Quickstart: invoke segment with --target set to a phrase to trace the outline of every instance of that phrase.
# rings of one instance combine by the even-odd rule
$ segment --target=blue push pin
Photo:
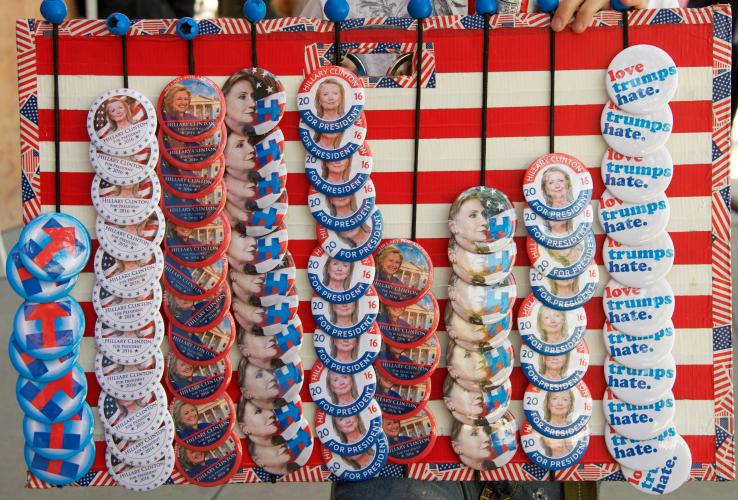
[[[498,9],[497,0],[477,0],[475,5],[476,13],[480,15],[491,15],[497,13]]]
[[[128,31],[130,27],[130,19],[124,14],[116,12],[109,15],[106,20],[106,26],[109,31],[113,34],[117,36],[125,36]]]
[[[631,7],[629,6],[624,5],[620,0],[611,0],[611,6],[613,10],[620,11],[626,11],[631,9]]]
[[[327,1],[324,7],[324,13],[328,19],[334,22],[341,22],[345,20],[348,16],[350,8],[346,0],[327,0]]]
[[[410,16],[415,19],[424,19],[429,17],[432,13],[432,6],[429,0],[411,0],[408,4],[407,10]]]
[[[557,9],[559,5],[559,0],[538,0],[538,6],[541,11],[547,13],[551,13]]]
[[[52,24],[59,24],[64,20],[67,14],[67,7],[63,0],[43,0],[40,7],[40,12],[45,19]]]
[[[177,23],[176,30],[177,34],[184,39],[189,41],[194,39],[198,35],[199,29],[197,22],[193,19],[189,17],[185,17],[180,19]]]
[[[248,19],[251,23],[256,23],[264,19],[266,15],[266,6],[263,0],[248,0],[243,6],[242,10],[244,17]]]

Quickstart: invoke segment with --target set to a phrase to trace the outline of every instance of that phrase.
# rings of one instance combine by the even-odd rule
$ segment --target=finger
[[[585,31],[590,24],[595,14],[601,10],[609,7],[609,0],[587,0],[580,6],[575,20],[572,26],[572,30],[576,33],[581,33]]]
[[[556,10],[551,26],[552,30],[558,32],[564,29],[568,24],[572,18],[575,11],[584,0],[562,0]]]
[[[622,4],[628,7],[632,7],[638,9],[642,9],[647,8],[647,0],[621,0]]]

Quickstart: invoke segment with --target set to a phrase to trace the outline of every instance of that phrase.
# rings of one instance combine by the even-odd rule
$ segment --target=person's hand
[[[561,0],[559,5],[555,12],[551,25],[552,30],[558,32],[563,30],[573,18],[572,29],[575,33],[581,33],[585,31],[590,24],[595,14],[601,10],[610,9],[610,0]],[[638,8],[646,8],[647,4],[647,0],[621,0],[622,4],[629,7]]]

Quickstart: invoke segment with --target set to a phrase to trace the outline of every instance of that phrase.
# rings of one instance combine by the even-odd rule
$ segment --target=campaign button
[[[239,325],[238,330],[238,347],[241,354],[250,363],[265,369],[273,369],[299,360],[299,353],[303,339],[303,328],[299,315],[295,315],[286,325],[277,325],[273,328],[264,329],[254,328],[249,329]]]
[[[367,131],[367,122],[365,114],[362,112],[357,119],[344,130],[332,132],[315,132],[301,119],[298,130],[300,139],[308,154],[321,160],[328,161],[339,161],[350,157],[357,152],[364,143]]]
[[[389,463],[409,464],[418,462],[428,455],[435,444],[437,436],[436,422],[429,408],[425,408],[413,417],[400,419],[388,418],[383,419],[382,425],[389,444]]]
[[[382,343],[381,333],[376,323],[367,332],[358,337],[347,339],[337,339],[319,330],[314,331],[313,341],[317,357],[329,370],[339,373],[354,374],[359,372],[372,365],[378,354]]]
[[[278,331],[285,327],[296,315],[299,304],[299,297],[294,288],[284,296],[276,296],[272,299],[263,301],[265,305],[261,307],[259,299],[246,297],[247,302],[236,296],[232,302],[233,314],[239,324],[247,330],[259,333],[270,330]]]
[[[170,165],[167,161],[163,159],[159,162],[158,169],[158,174],[163,188],[171,194],[180,198],[191,199],[195,199],[204,197],[216,189],[219,185],[224,176],[225,170],[225,162],[222,155],[205,167],[198,170],[183,169]]]
[[[607,388],[602,401],[606,423],[619,434],[632,440],[646,440],[655,438],[673,424],[676,407],[676,401],[673,394],[669,391],[664,398],[650,404],[642,405],[636,405],[624,402],[619,399],[613,394],[612,390]]]
[[[315,413],[315,431],[322,444],[332,452],[345,457],[355,456],[364,453],[376,443],[378,436],[382,434],[383,426],[382,412],[378,403],[374,400],[367,408],[355,415],[344,417],[329,416],[318,408]]]
[[[6,274],[9,284],[14,291],[24,299],[31,302],[44,303],[51,302],[68,295],[77,283],[79,274],[65,280],[56,280],[52,281],[40,280],[26,269],[23,263],[18,249],[18,245],[14,245],[7,256],[6,265]]]
[[[152,103],[141,93],[135,90],[127,88],[110,89],[97,97],[91,106],[87,115],[86,125],[89,137],[93,145],[107,154],[122,157],[130,156],[138,152],[154,141],[157,124],[156,112]]]
[[[466,321],[454,311],[452,302],[448,301],[446,306],[445,315],[445,323],[447,332],[450,338],[454,340],[459,345],[468,350],[478,350],[476,349],[469,349],[465,346],[495,346],[499,345],[508,337],[513,325],[513,312],[512,310],[498,322],[487,325],[479,325]]]
[[[545,391],[534,385],[529,384],[524,395],[523,406],[526,419],[531,426],[545,437],[561,439],[574,436],[588,424],[592,413],[592,398],[587,386],[584,382],[580,382],[568,390],[555,392]]]
[[[193,199],[180,198],[165,191],[163,196],[162,207],[166,219],[180,226],[196,228],[205,226],[216,219],[222,212],[226,203],[226,185],[224,179],[215,190],[201,198]]]
[[[250,136],[243,135],[232,130],[228,133],[227,142],[223,156],[228,175],[244,182],[248,182],[257,175],[261,178],[268,178],[267,172],[280,171],[284,162],[285,137],[283,133],[279,127],[264,135]],[[264,175],[260,172],[264,170]]]
[[[599,270],[596,263],[592,263],[581,275],[571,278],[558,280],[546,277],[534,268],[530,270],[529,275],[532,292],[539,301],[551,308],[566,311],[579,308],[588,302],[595,295],[599,282]]]
[[[164,270],[164,257],[161,250],[158,246],[154,248],[151,254],[141,259],[128,261],[116,258],[108,253],[101,247],[96,251],[94,261],[94,271],[97,282],[104,288],[114,295],[124,298],[133,298],[148,294],[157,286]]]
[[[90,257],[91,249],[91,240],[88,232],[79,220],[69,215],[60,213],[48,213],[35,218],[26,225],[20,235],[16,247],[23,265],[30,274],[43,281],[65,281],[77,276],[82,270]]]
[[[148,465],[136,466],[125,463],[114,455],[111,448],[106,448],[106,468],[111,477],[116,481],[118,485],[126,489],[139,492],[150,491],[159,487],[166,483],[169,479],[174,469],[174,450],[170,447],[165,447],[165,457],[159,461]]]
[[[523,301],[518,311],[518,329],[522,338],[526,345],[536,352],[543,355],[559,355],[573,350],[580,342],[586,333],[587,317],[583,307],[567,311],[562,311],[548,307],[539,301],[534,295],[530,294]]]
[[[101,318],[97,319],[95,325],[95,342],[98,349],[113,362],[125,365],[138,364],[152,357],[155,350],[159,350],[164,334],[164,322],[161,314],[157,313],[152,322],[139,329],[130,331],[122,331],[109,325]]]
[[[630,468],[638,467],[640,469],[646,470],[657,467],[664,463],[674,450],[679,437],[676,428],[672,425],[655,437],[647,440],[634,440],[624,437],[608,426],[605,431],[605,442],[610,455],[622,466]]]
[[[120,186],[109,183],[98,176],[93,177],[91,192],[92,203],[100,216],[109,221],[120,225],[137,224],[150,216],[158,205],[161,195],[161,185],[156,175],[152,175],[142,181],[128,186]]]
[[[258,237],[267,235],[281,228],[288,210],[288,191],[284,190],[276,202],[265,208],[261,209],[257,207],[250,208],[236,205],[230,198],[226,205],[226,214],[233,228],[240,234],[249,236]]]
[[[311,212],[317,223],[329,229],[337,231],[347,231],[360,226],[369,218],[375,206],[376,192],[372,181],[368,180],[357,192],[348,195],[333,197],[321,193],[312,188],[308,193],[308,202]]]
[[[666,105],[673,97],[677,89],[678,81],[678,73],[676,65],[668,53],[657,47],[650,45],[640,44],[630,46],[619,52],[609,64],[605,79],[607,92],[611,100],[619,107],[624,110],[638,115],[652,112]]]
[[[455,420],[467,425],[476,426],[481,426],[493,424],[497,421],[506,413],[510,403],[512,392],[511,382],[508,378],[499,386],[482,389],[470,390],[457,383],[453,377],[447,375],[443,387],[443,399],[447,408]]]
[[[491,286],[499,283],[511,273],[516,260],[517,246],[515,242],[511,240],[504,248],[498,251],[486,254],[480,254],[467,251],[458,244],[452,236],[449,240],[448,251],[448,258],[454,273],[467,283],[477,285]]]
[[[523,190],[526,201],[533,212],[549,220],[566,220],[571,219],[582,211],[591,200],[593,185],[591,176],[586,166],[579,160],[572,156],[560,153],[551,153],[538,158],[528,167],[523,179]]]
[[[120,460],[130,465],[139,466],[149,465],[164,459],[168,452],[171,453],[172,441],[175,435],[174,424],[170,416],[166,415],[163,422],[160,427],[147,437],[135,441],[118,438],[109,433],[105,435],[105,441],[114,456]]]
[[[624,366],[609,357],[605,360],[604,373],[607,384],[617,398],[627,403],[635,405],[649,405],[665,398],[674,385],[676,374],[676,365],[673,356],[669,355],[647,368],[640,369]]]
[[[574,466],[580,461],[588,449],[590,438],[590,431],[587,425],[579,433],[571,437],[558,439],[544,436],[538,432],[526,421],[521,428],[520,435],[523,449],[530,460],[535,464],[547,470],[556,471]]]
[[[512,204],[504,193],[493,188],[478,186],[467,189],[456,198],[450,209],[448,222],[450,231],[459,246],[472,253],[490,253],[498,251],[506,247],[512,239],[517,226],[515,210]]]
[[[179,264],[168,253],[165,257],[165,264],[162,282],[167,291],[177,296],[194,300],[204,299],[214,294],[225,281],[228,269],[228,262],[225,256],[209,265],[201,267],[191,267]]]
[[[378,374],[378,381],[374,398],[380,406],[383,414],[386,416],[398,418],[408,418],[414,416],[426,406],[430,396],[431,380],[429,379],[414,385],[400,385],[393,382],[380,374]]]
[[[35,357],[23,352],[14,337],[10,335],[9,350],[9,357],[12,364],[20,376],[39,382],[48,382],[59,378],[66,374],[73,367],[77,360],[80,352],[79,346],[77,346],[68,353],[60,357],[44,360]]]
[[[363,83],[359,77],[348,69],[338,66],[323,66],[308,74],[302,83],[298,92],[298,109],[301,119],[312,129],[318,132],[337,132],[347,129],[358,119],[364,107],[366,97]]]
[[[664,146],[671,135],[673,127],[673,117],[672,112],[668,104],[643,114],[637,115],[624,111],[611,102],[608,102],[603,109],[601,116],[601,130],[603,138],[612,149],[624,155],[631,156],[643,156],[653,153]]]
[[[277,230],[260,237],[248,236],[240,231],[240,227],[236,226],[239,233],[235,235],[227,251],[230,269],[249,274],[260,274],[268,272],[281,265],[287,252],[288,240],[288,233],[285,225],[280,225]]]
[[[582,274],[593,261],[596,250],[596,244],[594,232],[590,230],[585,238],[579,243],[571,247],[559,249],[549,249],[529,237],[527,239],[527,251],[532,267],[536,269],[549,278],[558,279],[570,279]]]
[[[609,147],[601,162],[601,171],[604,187],[619,199],[631,203],[640,203],[652,200],[665,192],[673,177],[674,167],[671,155],[666,147],[662,147],[650,154],[640,157],[633,157],[622,155]]]
[[[224,124],[214,132],[214,134],[199,140],[191,140],[182,141],[168,135],[163,128],[160,128],[157,136],[160,146],[160,151],[163,159],[175,167],[192,170],[201,170],[209,165],[222,155],[226,147],[227,130]]]
[[[174,423],[173,439],[180,445],[186,448],[207,451],[217,447],[228,439],[234,427],[236,420],[236,412],[232,401],[228,394],[224,394],[213,401],[197,404],[189,403],[175,397],[170,405],[169,410]]]
[[[191,75],[185,75],[172,80],[161,92],[157,105],[157,114],[160,125],[165,133],[178,140],[185,141],[196,141],[207,137],[213,134],[220,128],[225,116],[225,99],[219,87],[212,81],[206,77]]]
[[[166,235],[164,241],[167,254],[177,263],[192,267],[201,267],[209,265],[218,260],[225,254],[231,240],[231,226],[227,214],[222,214],[206,225],[197,228],[181,226],[171,222],[167,223]]]
[[[207,331],[220,323],[228,312],[231,302],[230,288],[224,283],[212,297],[196,301],[179,297],[166,291],[163,303],[163,309],[166,316],[177,328],[196,333]]]
[[[314,294],[311,300],[311,311],[317,328],[334,337],[347,339],[357,337],[368,331],[374,324],[375,320],[379,320],[378,316],[381,306],[374,287],[370,286],[365,294],[356,301],[338,304],[330,302]]]
[[[72,369],[60,378],[47,382],[38,382],[19,375],[16,386],[16,396],[21,409],[26,416],[43,423],[53,424],[67,420],[77,413],[84,402],[87,394],[87,382],[85,374],[79,365],[75,364]]]
[[[692,461],[691,451],[683,438],[679,437],[672,454],[664,463],[650,470],[636,470],[625,467],[621,467],[622,474],[628,483],[641,492],[653,495],[664,495],[672,492],[688,481],[691,475]]]
[[[229,129],[247,135],[264,135],[278,125],[284,114],[286,105],[286,93],[282,83],[274,74],[262,68],[253,67],[239,70],[228,78],[222,87],[226,105],[226,113],[225,122]]]
[[[219,324],[205,331],[196,333],[184,330],[171,323],[169,324],[167,333],[170,349],[179,357],[187,360],[195,366],[213,364],[227,356],[235,339],[236,324],[231,314],[226,314]]]
[[[610,238],[625,245],[640,246],[650,242],[660,236],[666,229],[670,216],[670,207],[669,202],[665,194],[660,195],[652,201],[637,203],[627,203],[617,199],[606,190],[602,195],[599,214],[600,222],[604,230]]]
[[[96,219],[95,228],[100,247],[106,252],[117,259],[130,261],[144,259],[150,256],[161,243],[164,238],[167,225],[162,211],[157,207],[150,217],[138,224],[126,225],[118,225],[107,221],[99,215]]]
[[[603,306],[606,319],[617,330],[627,335],[638,336],[650,335],[664,327],[673,315],[675,307],[675,298],[673,290],[668,281],[664,278],[647,287],[643,288],[628,287],[612,279],[607,284],[604,289]]]
[[[249,172],[246,181],[229,173],[224,177],[228,193],[228,201],[236,206],[248,209],[262,209],[267,208],[277,202],[283,194],[286,188],[287,178],[287,166],[284,160],[277,162],[272,162],[263,168]]]
[[[332,452],[327,447],[323,447],[321,453],[324,462],[333,475],[340,481],[353,482],[363,481],[377,476],[385,466],[387,462],[389,454],[389,446],[387,438],[383,432],[378,435],[376,443],[362,454],[350,457],[345,457]]]
[[[159,429],[165,417],[167,410],[167,399],[164,389],[161,384],[156,384],[153,390],[144,396],[131,399],[118,398],[101,391],[98,401],[98,414],[106,433],[110,433],[119,438],[130,440],[139,440],[144,438]]]
[[[85,316],[78,302],[69,295],[51,302],[43,303],[25,302],[19,306],[15,314],[13,322],[13,336],[21,352],[42,360],[57,359],[69,353],[78,347],[84,332],[85,324]]]
[[[294,436],[298,428],[304,423],[303,416],[303,406],[301,400],[287,402],[283,405],[268,409],[260,408],[250,400],[242,396],[239,400],[237,412],[238,424],[240,429],[250,442],[267,446],[271,446],[278,441],[282,442],[287,438]]]
[[[141,398],[150,393],[158,385],[164,370],[164,360],[161,351],[155,350],[150,358],[140,363],[132,365],[124,365],[113,361],[106,357],[102,352],[98,352],[95,358],[95,374],[102,390],[115,398],[126,399],[132,399]]]
[[[513,347],[509,340],[504,341],[501,345],[488,351],[480,352],[467,351],[456,345],[454,341],[450,339],[446,353],[446,360],[448,372],[461,386],[477,392],[501,385],[508,379],[512,371],[515,357]]]
[[[652,366],[671,353],[675,339],[675,329],[670,319],[664,326],[657,331],[646,335],[638,336],[630,336],[617,331],[610,323],[606,322],[603,328],[603,337],[609,356],[619,363],[629,367],[642,369]]]
[[[516,298],[517,286],[512,274],[508,275],[502,282],[493,286],[481,286],[471,285],[463,281],[456,274],[451,274],[448,286],[448,297],[455,312],[465,321],[475,324],[489,325],[503,320],[511,310]]]
[[[347,196],[356,192],[367,182],[372,171],[373,159],[368,143],[364,143],[354,154],[347,158],[336,161],[323,161],[306,153],[305,160],[305,172],[312,186],[319,192],[332,197]]]
[[[249,454],[256,465],[261,470],[256,473],[267,473],[280,477],[295,471],[304,466],[312,454],[315,442],[307,420],[302,417],[293,435],[284,437],[275,444],[266,445],[253,441],[247,436],[246,440]]]
[[[89,149],[89,159],[97,175],[109,183],[120,186],[127,186],[138,183],[149,177],[154,171],[160,156],[158,143],[154,139],[140,150],[132,153],[128,156],[117,156],[108,154],[100,150],[91,142]]]
[[[612,278],[625,285],[633,287],[648,287],[666,276],[671,270],[673,266],[675,255],[674,245],[669,233],[664,231],[654,239],[643,244],[635,245],[628,245],[622,244],[610,238],[606,238],[603,248],[603,259],[605,268]]]
[[[518,449],[517,438],[517,425],[512,414],[508,412],[491,425],[475,426],[467,425],[454,420],[451,430],[452,449],[463,464],[475,470],[484,471],[493,470],[504,466],[512,459]]]
[[[96,283],[93,289],[92,300],[95,313],[111,327],[124,331],[131,331],[139,329],[156,319],[162,300],[162,292],[160,287],[153,287],[152,291],[140,297],[126,298],[117,297],[102,287],[100,283]]]
[[[293,289],[296,277],[296,268],[294,260],[290,252],[287,251],[283,260],[277,267],[269,271],[263,273],[249,274],[235,270],[231,270],[229,274],[230,284],[236,296],[248,296],[268,299],[272,299],[276,296],[285,295]]]
[[[535,213],[531,208],[526,205],[523,211],[523,219],[529,236],[542,245],[548,248],[557,249],[569,248],[581,242],[590,232],[594,216],[592,205],[588,203],[581,212],[571,219],[558,221],[546,219]]]
[[[375,260],[370,256],[358,262],[343,262],[331,257],[325,253],[321,247],[317,246],[312,252],[308,261],[307,268],[308,279],[313,290],[318,296],[332,303],[340,303],[355,302],[362,297],[373,283],[375,275]]]
[[[309,387],[311,396],[318,407],[329,415],[339,417],[356,415],[370,405],[376,389],[376,375],[373,367],[369,367],[361,372],[352,375],[336,373],[329,370],[318,360],[311,369]]]
[[[376,272],[374,279],[374,285],[382,302],[391,306],[407,306],[418,302],[422,297],[429,290],[433,280],[433,265],[427,252],[418,244],[410,240],[402,239],[392,239],[384,241],[378,248],[375,256]]]
[[[166,375],[165,382],[170,391],[182,400],[189,403],[198,404],[214,401],[224,393],[231,379],[232,369],[230,360],[227,356],[214,364],[194,366],[185,359],[178,358],[174,352],[170,352],[167,357]]]
[[[382,339],[388,344],[400,348],[410,348],[418,346],[426,342],[435,332],[439,322],[440,312],[439,307],[434,295],[430,291],[426,293],[416,304],[401,306],[389,305],[381,301],[377,320],[377,324],[382,334]]]
[[[50,460],[66,460],[83,450],[92,439],[94,422],[91,407],[87,404],[83,404],[76,413],[66,420],[53,424],[41,422],[26,416],[23,421],[23,433],[27,445],[40,456]]]
[[[564,391],[578,384],[582,379],[589,365],[589,353],[587,343],[583,340],[573,350],[561,355],[542,355],[523,344],[520,351],[521,361],[521,367],[528,380],[534,385],[542,389],[553,392]]]
[[[382,214],[379,208],[375,206],[368,218],[360,225],[352,229],[336,231],[328,229],[319,224],[316,225],[317,238],[321,246],[327,254],[339,260],[350,262],[361,260],[372,254],[379,245],[382,239],[384,224]]]
[[[401,385],[413,385],[428,379],[436,369],[441,357],[441,349],[437,334],[433,333],[423,344],[410,348],[397,347],[384,342],[375,365],[379,373],[390,380]]]
[[[282,406],[288,402],[299,399],[299,394],[303,384],[304,378],[302,363],[298,360],[276,368],[268,369],[261,368],[251,363],[245,358],[241,358],[238,368],[238,380],[242,396],[251,401],[260,408],[272,408]]]
[[[71,456],[65,459],[49,459],[43,456],[27,444],[24,451],[24,455],[26,463],[31,474],[42,481],[58,486],[70,484],[79,480],[89,471],[93,464],[95,456],[95,444],[91,440],[82,450]]]

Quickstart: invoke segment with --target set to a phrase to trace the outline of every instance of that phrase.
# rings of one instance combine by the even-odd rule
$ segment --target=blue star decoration
[[[378,475],[378,477],[383,478],[398,478],[405,477],[404,472],[404,467],[400,464],[386,464],[381,470]]]
[[[718,102],[722,100],[730,97],[731,91],[731,71],[727,71],[722,74],[718,76],[713,79],[713,91],[712,98],[713,102]]]
[[[211,21],[209,20],[203,20],[198,23],[199,29],[199,34],[204,35],[215,35],[221,33],[221,28]]]
[[[723,326],[717,327],[713,329],[713,351],[727,350],[732,348],[731,326]]]
[[[22,116],[38,126],[38,101],[36,95],[31,95],[25,102],[20,109],[20,112]]]
[[[714,35],[718,38],[727,42],[731,42],[732,36],[731,21],[729,17],[723,14],[715,12],[713,17]]]
[[[484,17],[479,15],[472,15],[470,16],[466,16],[462,18],[460,22],[465,29],[484,29]]]
[[[725,203],[726,207],[730,208],[731,201],[730,200],[730,186],[726,186],[720,190],[720,195],[724,203]]]
[[[33,190],[26,176],[25,171],[22,176],[22,200],[24,203],[32,200],[36,197],[36,193]]]
[[[538,480],[544,480],[548,475],[549,471],[535,464],[531,463],[523,464],[523,470],[530,474]]]
[[[679,24],[683,22],[682,18],[673,11],[669,9],[663,9],[651,20],[650,24]]]
[[[97,474],[97,472],[91,470],[81,477],[77,482],[80,486],[89,486],[91,483],[95,478]]]

